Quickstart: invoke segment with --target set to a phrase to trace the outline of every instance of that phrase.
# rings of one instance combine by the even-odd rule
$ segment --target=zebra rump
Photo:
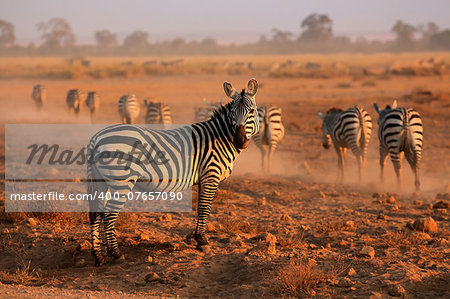
[[[144,103],[147,108],[145,119],[145,123],[150,124],[172,124],[172,119],[170,106],[160,102],[147,102],[147,100],[144,100]]]

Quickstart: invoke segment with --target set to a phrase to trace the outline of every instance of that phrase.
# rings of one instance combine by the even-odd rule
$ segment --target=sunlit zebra
[[[199,250],[209,243],[205,233],[206,223],[211,210],[211,204],[219,184],[231,174],[235,159],[243,149],[247,148],[250,138],[258,131],[259,127],[255,97],[258,86],[256,79],[251,79],[248,83],[247,91],[237,92],[228,82],[224,83],[225,94],[233,100],[215,112],[211,120],[168,130],[150,130],[136,126],[120,124],[108,127],[100,131],[92,137],[87,147],[87,161],[88,193],[108,190],[121,195],[119,200],[99,201],[90,201],[90,219],[92,242],[92,252],[97,266],[103,262],[99,230],[102,221],[104,222],[107,251],[116,261],[125,259],[118,248],[114,227],[118,214],[127,199],[127,194],[134,188],[144,191],[180,191],[199,184],[199,191],[197,224],[194,236]],[[164,153],[164,163],[151,163],[148,159],[150,151]],[[101,163],[101,157],[116,157],[118,152],[131,154],[117,158],[109,159],[109,164]],[[124,158],[129,166],[124,166]]]
[[[133,94],[129,94],[131,95],[124,95],[119,99],[118,104],[118,111],[120,116],[122,120],[122,123],[131,124],[136,120],[139,115],[140,111],[140,106],[138,101],[135,95]]]
[[[379,151],[380,149],[380,178],[382,182],[385,163],[388,155],[389,154],[395,170],[397,177],[398,184],[400,185],[400,180],[401,160],[404,155],[415,175],[415,185],[416,191],[420,190],[419,168],[422,155],[423,137],[423,129],[421,117],[417,111],[412,108],[401,107],[397,107],[397,101],[395,100],[392,106],[387,105],[385,109],[381,110],[375,102],[374,107],[379,115],[378,124],[379,128],[378,133],[380,144]]]
[[[70,112],[71,111],[73,110],[77,115],[80,111],[80,108],[83,95],[83,92],[78,89],[72,89],[67,92],[66,101],[66,103]]]
[[[209,102],[204,100],[204,102],[202,106],[196,107],[194,109],[194,121],[197,122],[202,122],[210,119],[213,115],[215,111],[219,109],[222,105],[224,101]]]
[[[334,107],[328,110],[328,111],[325,117],[320,111],[319,116],[323,121],[322,126],[323,138],[323,146],[327,149],[333,144],[338,156],[338,181],[343,181],[344,177],[344,156],[347,148],[350,148],[356,158],[358,166],[358,175],[359,181],[361,181],[362,169],[367,151],[372,129],[372,121],[370,116],[366,110],[357,105],[344,111],[342,109]]]
[[[41,85],[36,85],[33,87],[32,98],[35,103],[37,108],[40,109],[41,109],[43,105],[46,100],[46,90],[45,86]]]
[[[91,122],[94,122],[96,113],[98,112],[99,107],[100,103],[100,99],[99,95],[95,92],[89,92],[87,97],[85,103],[88,108],[90,112]]]
[[[172,124],[172,119],[170,106],[160,102],[147,102],[147,100],[144,100],[145,105],[147,109],[145,119],[145,123],[148,124]]]
[[[259,118],[260,128],[259,132],[253,137],[255,143],[261,151],[262,169],[270,171],[271,167],[271,163],[273,154],[276,148],[278,143],[283,139],[284,135],[284,127],[282,123],[282,109],[276,106],[258,106],[258,114]]]

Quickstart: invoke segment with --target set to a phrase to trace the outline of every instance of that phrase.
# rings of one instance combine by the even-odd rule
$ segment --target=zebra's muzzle
[[[244,125],[240,125],[236,128],[236,132],[234,138],[234,145],[239,149],[243,149],[247,148],[249,143],[249,139],[246,136],[246,129]]]

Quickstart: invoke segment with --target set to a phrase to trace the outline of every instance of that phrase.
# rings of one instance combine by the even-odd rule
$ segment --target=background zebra
[[[72,89],[67,92],[66,101],[66,103],[69,109],[70,112],[72,110],[76,113],[74,114],[78,114],[80,110],[81,103],[81,99],[83,95],[83,93],[78,89]]]
[[[276,106],[272,106],[268,108],[267,106],[258,106],[258,114],[259,118],[260,128],[259,132],[253,136],[255,143],[261,151],[262,165],[262,169],[265,170],[265,161],[267,157],[267,170],[270,171],[273,152],[274,152],[278,143],[283,139],[284,135],[284,127],[282,123],[281,117],[282,109]],[[266,154],[267,147],[269,147],[268,149],[267,156]]]
[[[147,102],[147,100],[144,100],[145,105],[147,108],[145,119],[145,123],[148,124],[172,124],[172,119],[170,106],[160,102]]]
[[[136,120],[139,115],[140,111],[140,106],[138,101],[135,95],[131,94],[132,95],[124,95],[119,99],[118,104],[118,111],[120,116],[122,120],[122,123],[131,124]]]
[[[390,155],[397,177],[398,184],[400,185],[400,178],[401,160],[404,154],[412,170],[415,174],[415,185],[416,191],[420,191],[419,164],[422,156],[423,132],[422,120],[418,112],[412,108],[401,107],[397,108],[397,101],[395,100],[391,108],[388,104],[385,109],[381,110],[375,102],[374,107],[379,115],[378,124],[379,128],[378,133],[380,144],[380,180],[383,181],[383,177],[384,167],[388,154]]]
[[[46,100],[46,88],[42,85],[36,85],[33,87],[32,98],[35,103],[38,109],[42,108],[43,105]]]
[[[234,161],[241,151],[247,147],[250,139],[259,129],[255,96],[258,86],[255,78],[248,82],[248,91],[237,92],[228,82],[223,83],[225,92],[232,100],[216,112],[210,120],[170,130],[151,130],[129,125],[116,125],[105,128],[92,137],[87,147],[87,162],[88,192],[92,195],[95,190],[117,192],[121,194],[121,200],[109,200],[104,206],[102,201],[90,201],[90,218],[92,242],[93,246],[92,253],[98,266],[103,260],[99,235],[99,227],[103,220],[107,242],[107,250],[114,260],[124,259],[118,248],[114,227],[117,216],[126,200],[126,195],[136,186],[139,190],[154,191],[180,191],[199,184],[198,215],[194,238],[200,251],[208,242],[205,232],[206,221],[210,213],[212,200],[220,182],[228,177],[231,173]],[[171,158],[161,164],[149,163],[147,159],[150,148],[157,151],[161,150]],[[127,155],[128,167],[124,167],[123,160],[113,159],[106,165],[97,161],[103,156],[116,157],[117,151],[134,154]],[[105,212],[95,212],[100,210]]]
[[[350,148],[352,152],[355,156],[358,164],[358,177],[360,182],[362,168],[367,151],[372,129],[372,121],[370,116],[366,110],[357,105],[344,111],[342,109],[334,107],[330,109],[325,116],[320,112],[318,113],[320,118],[323,120],[322,126],[323,136],[323,146],[327,149],[333,144],[338,156],[338,181],[343,181],[344,177],[344,157],[346,149]]]
[[[89,92],[85,102],[86,106],[88,107],[90,112],[91,122],[93,122],[95,117],[96,112],[98,111],[100,102],[100,98],[98,94],[95,92]]]
[[[197,122],[202,122],[210,119],[213,115],[215,111],[219,109],[222,105],[223,103],[222,101],[212,102],[205,101],[203,105],[194,109],[194,121]]]

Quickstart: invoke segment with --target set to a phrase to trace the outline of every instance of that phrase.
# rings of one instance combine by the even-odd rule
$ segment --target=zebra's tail
[[[371,121],[370,117],[366,111],[361,107],[358,105],[354,108],[356,108],[360,126],[359,127],[360,132],[359,137],[359,145],[361,157],[363,162],[364,162],[367,151],[371,133]]]

